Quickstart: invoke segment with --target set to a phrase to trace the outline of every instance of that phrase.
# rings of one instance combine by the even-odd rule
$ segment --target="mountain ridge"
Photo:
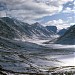
[[[75,42],[75,25],[74,25],[70,27],[69,28],[65,33],[63,36],[59,37],[57,41],[54,43],[61,44],[73,44],[74,46]]]
[[[51,38],[52,35],[56,35],[51,31],[48,31],[45,27],[38,23],[33,23],[35,24],[30,25],[27,23],[22,22],[12,18],[6,17],[2,17],[4,18],[0,18],[0,20],[1,20],[12,29],[13,29],[13,31],[17,33],[19,38],[25,37],[23,38],[28,37],[26,38],[31,38],[35,37],[34,38],[44,39],[48,38],[46,39]]]

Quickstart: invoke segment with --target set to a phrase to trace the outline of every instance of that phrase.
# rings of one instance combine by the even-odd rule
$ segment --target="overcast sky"
[[[60,29],[68,27],[73,24],[74,24],[74,19],[75,17],[74,12],[75,14],[75,9],[74,4],[75,4],[74,0],[0,0],[0,17],[4,17],[7,16],[16,18],[25,22],[27,22],[31,24],[31,23],[38,22],[44,25],[44,26],[49,25],[54,25],[58,27],[58,29]]]

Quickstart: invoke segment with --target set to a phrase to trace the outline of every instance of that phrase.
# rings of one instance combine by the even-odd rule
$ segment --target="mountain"
[[[57,32],[57,27],[55,26],[46,26],[46,28],[50,31],[52,31],[57,34],[61,36],[65,34],[64,33],[68,30],[66,29],[62,29]]]
[[[32,35],[28,31],[30,27],[30,25],[26,23],[22,22],[12,18],[9,18],[9,17],[4,17],[0,19],[4,23],[4,25],[9,27],[9,29],[13,29],[11,30],[13,33],[16,34],[17,36],[15,36],[14,38],[17,38],[18,37],[18,39],[21,39],[24,38],[24,39],[31,36]],[[5,31],[3,29],[6,29],[3,27],[3,29],[1,28],[2,31]],[[11,34],[10,30],[9,30],[10,34]],[[4,33],[5,34],[5,32]],[[12,35],[14,35],[12,34]],[[1,25],[2,25],[2,24]],[[7,30],[8,31],[8,30]],[[12,30],[13,30],[13,31]]]
[[[15,31],[6,23],[0,19],[0,36],[7,38],[13,39],[11,38],[17,37],[17,35]]]
[[[4,18],[0,18],[0,27],[3,23],[3,26],[7,26],[8,27],[4,27],[2,28],[1,26],[1,30],[0,34],[3,33],[3,37],[5,35],[6,37],[6,31],[10,32],[8,36],[12,37],[13,38],[23,39],[21,38],[25,39],[30,38],[33,39],[33,38],[37,39],[35,38],[40,39],[47,39],[52,37],[52,35],[56,35],[51,31],[47,30],[45,27],[38,23],[33,23],[35,24],[30,25],[27,23],[25,23],[15,19],[7,17],[2,17]],[[7,30],[3,28],[9,28]],[[11,33],[12,36],[10,36]],[[5,31],[4,32],[4,30],[5,30]],[[16,36],[15,37],[15,35],[16,35]]]
[[[1,18],[0,19],[0,45],[1,47],[5,47],[6,49],[6,47],[11,48],[26,48],[24,49],[29,48],[27,49],[33,48],[31,49],[35,48],[33,49],[40,48],[42,47],[38,45],[30,42],[28,41],[29,42],[25,42],[29,39],[40,39],[38,40],[45,39],[50,39],[51,38],[52,40],[52,36],[56,36],[55,35],[52,31],[48,31],[47,28],[38,23],[33,23],[35,24],[30,25],[27,23],[22,22],[13,18],[5,17]],[[23,40],[24,38],[24,42]]]
[[[57,33],[57,27],[55,26],[46,26],[46,27],[49,31],[53,31],[53,32]]]
[[[47,29],[47,28],[36,22],[37,23],[32,24],[32,30],[34,34],[38,37],[42,38],[41,39],[45,38],[46,39],[50,39],[52,36],[57,35],[52,31]]]
[[[60,44],[70,44],[74,45],[75,43],[75,25],[72,26],[66,31],[64,35],[59,38],[58,39],[55,43]]]
[[[56,33],[61,36],[65,34],[64,33],[68,30],[66,29],[61,29],[60,31],[59,29],[59,32]]]

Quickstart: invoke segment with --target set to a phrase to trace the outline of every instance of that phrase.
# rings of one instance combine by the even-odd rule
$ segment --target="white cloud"
[[[70,23],[70,25],[75,25],[75,23]]]
[[[48,21],[48,22],[44,24],[50,26],[51,25],[52,26],[56,26],[58,30],[69,27],[70,26],[68,22],[69,21],[65,21],[61,19],[56,20]]]
[[[2,2],[6,3],[8,11],[7,9],[8,16],[9,15],[13,16],[11,17],[16,17],[17,18],[26,21],[24,20],[28,20],[30,23],[30,19],[31,21],[37,18],[40,18],[45,16],[52,15],[59,12],[63,9],[63,4],[68,2],[69,1],[74,1],[72,0],[0,0],[0,2]]]

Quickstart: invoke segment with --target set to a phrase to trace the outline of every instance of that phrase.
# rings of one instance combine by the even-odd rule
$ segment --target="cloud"
[[[75,9],[74,8],[72,9],[68,7],[64,10],[63,9],[63,13],[75,13]]]
[[[6,13],[4,11],[0,11],[0,17],[6,17]]]
[[[7,3],[0,2],[0,11],[6,10],[7,9],[6,4]]]
[[[6,7],[6,11],[5,9],[4,12],[7,12],[7,16],[11,16],[17,18],[21,20],[25,20],[23,21],[28,20],[30,23],[30,19],[31,21],[36,19],[39,18],[46,16],[52,15],[60,12],[60,10],[61,12],[63,8],[63,4],[64,4],[70,1],[74,1],[72,0],[0,0],[0,3],[3,3],[7,6],[3,6]]]
[[[70,1],[72,2],[66,2],[68,3],[64,4],[63,11],[63,13],[75,13],[75,1]]]
[[[48,22],[44,24],[49,26],[51,25],[52,26],[57,26],[57,28],[58,30],[69,27],[71,25],[67,22],[69,21],[65,21],[61,19],[56,20],[48,21]]]

